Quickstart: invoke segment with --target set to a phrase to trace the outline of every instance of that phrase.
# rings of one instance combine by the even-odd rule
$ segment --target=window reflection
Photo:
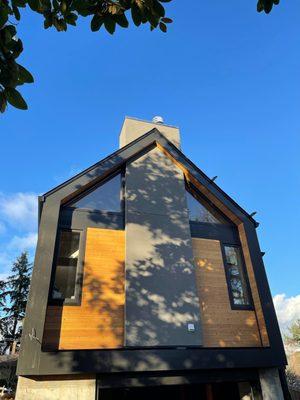
[[[71,207],[85,209],[105,211],[114,212],[121,212],[121,174],[119,174],[92,190],[87,194],[82,197],[69,205]]]
[[[241,255],[241,251],[239,247],[225,246],[226,267],[228,272],[229,279],[233,302],[236,305],[249,305],[250,303],[248,291],[243,269],[243,264]]]
[[[189,221],[219,224],[225,223],[223,219],[212,207],[205,203],[203,199],[202,203],[198,198],[196,199],[190,192],[186,190],[187,201],[187,205],[189,213]]]
[[[52,299],[75,299],[75,294],[76,280],[79,251],[80,233],[73,231],[61,231],[59,245],[56,269],[54,283],[52,291]]]

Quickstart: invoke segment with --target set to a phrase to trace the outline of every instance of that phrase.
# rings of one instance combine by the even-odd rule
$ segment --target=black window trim
[[[190,220],[190,223],[197,224],[209,224],[214,226],[223,225],[231,226],[235,226],[235,224],[220,210],[204,195],[200,192],[200,191],[194,184],[190,182],[185,178],[185,189],[204,207],[206,206],[201,203],[201,199],[204,203],[206,203],[225,221],[223,222],[218,223],[194,221]],[[218,219],[217,216],[216,219]]]
[[[71,199],[65,204],[63,205],[63,209],[67,209],[75,211],[87,212],[91,212],[106,215],[116,214],[120,215],[124,214],[125,202],[125,170],[126,169],[122,168],[115,171],[111,174],[93,185],[88,189],[79,194]],[[120,211],[101,210],[97,209],[87,208],[80,208],[74,207],[70,204],[78,201],[98,188],[115,177],[120,174],[121,179],[120,188]]]
[[[77,229],[59,228],[57,232],[57,236],[55,250],[54,260],[52,270],[52,274],[51,278],[49,294],[48,299],[48,304],[52,306],[62,306],[66,305],[71,306],[80,306],[82,298],[83,275],[84,267],[84,258],[86,238],[86,229]],[[61,232],[79,232],[79,252],[76,271],[75,294],[75,299],[53,299],[52,294],[55,278],[57,266],[58,257]]]
[[[255,311],[252,295],[251,288],[248,275],[246,268],[243,252],[242,246],[238,244],[234,244],[225,242],[220,242],[223,261],[223,265],[224,267],[227,285],[228,293],[232,310],[248,310]],[[234,247],[239,249],[241,257],[241,267],[245,282],[249,300],[249,304],[243,305],[235,304],[234,301],[232,292],[230,284],[230,277],[228,265],[226,259],[225,246],[230,247]]]

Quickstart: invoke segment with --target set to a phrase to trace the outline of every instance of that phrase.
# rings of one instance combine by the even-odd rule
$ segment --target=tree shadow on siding
[[[182,350],[181,356],[176,358],[168,346],[188,345],[187,326],[188,322],[195,322],[197,332],[189,335],[199,335],[198,345],[201,345],[199,326],[199,301],[195,285],[195,269],[190,248],[189,221],[186,205],[184,181],[181,172],[175,168],[173,162],[156,150],[151,156],[145,154],[142,164],[139,159],[129,165],[126,172],[126,222],[127,236],[131,232],[134,245],[129,254],[127,248],[126,283],[126,335],[125,342],[130,348],[115,350],[108,346],[103,346],[108,350],[79,350],[61,356],[60,363],[67,363],[72,371],[79,372],[85,368],[89,371],[117,372],[134,370],[141,371],[159,371],[174,368],[178,370],[197,367],[199,355],[191,349]],[[85,279],[90,291],[89,306],[101,318],[103,314],[108,315],[108,323],[112,323],[113,315],[120,312],[120,304],[114,304],[113,299],[104,296],[108,285],[91,273],[86,266]],[[117,278],[111,280],[109,289],[117,293],[122,289]],[[227,362],[226,358],[216,350],[215,355],[216,361],[225,366]],[[119,341],[119,332],[115,331],[115,339]],[[102,326],[98,325],[98,332],[101,333]],[[197,345],[197,340],[190,342]],[[91,221],[95,224],[91,213]],[[228,359],[228,365],[233,365]],[[181,186],[177,185],[181,179]],[[181,341],[184,336],[186,342]]]

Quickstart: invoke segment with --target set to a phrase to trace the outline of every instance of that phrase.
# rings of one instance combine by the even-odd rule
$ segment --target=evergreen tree
[[[3,315],[1,319],[1,324],[2,334],[5,340],[11,344],[21,336],[21,330],[20,323],[23,319],[25,315],[25,311],[29,290],[32,265],[28,260],[28,253],[23,251],[13,264],[11,271],[12,273],[3,285],[2,296],[3,306]]]

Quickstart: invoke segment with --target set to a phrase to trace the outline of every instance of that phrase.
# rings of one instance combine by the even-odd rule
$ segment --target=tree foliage
[[[173,0],[0,0],[0,112],[4,112],[8,104],[23,110],[27,110],[27,105],[17,87],[26,83],[33,83],[33,77],[30,72],[16,61],[23,50],[22,41],[18,38],[15,23],[21,20],[21,13],[23,8],[28,7],[33,11],[41,15],[44,21],[44,29],[53,28],[59,32],[67,30],[69,25],[75,26],[79,17],[90,17],[91,31],[97,31],[103,27],[108,33],[113,34],[117,26],[124,28],[129,26],[128,16],[130,13],[133,23],[137,26],[148,24],[151,30],[158,28],[163,32],[167,32],[167,25],[173,21],[165,15],[165,9],[163,4]],[[274,5],[278,4],[280,0],[258,0],[257,11],[269,13]]]
[[[12,275],[9,276],[6,281],[0,281],[0,310],[1,314],[0,323],[1,334],[2,338],[8,345],[14,341],[19,339],[21,335],[20,322],[24,319],[27,300],[29,291],[31,271],[32,267],[28,260],[28,254],[24,251],[16,260],[13,264],[11,271]]]
[[[288,333],[289,334],[285,335],[284,340],[287,345],[290,345],[295,347],[300,348],[300,319],[297,319],[288,329]]]

